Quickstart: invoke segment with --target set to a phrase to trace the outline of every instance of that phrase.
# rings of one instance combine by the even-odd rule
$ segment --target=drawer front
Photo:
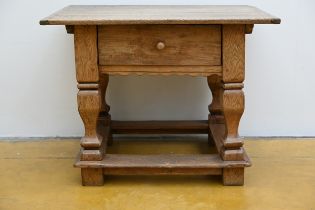
[[[98,27],[98,39],[99,61],[99,65],[215,65],[221,65],[221,25],[112,25]]]

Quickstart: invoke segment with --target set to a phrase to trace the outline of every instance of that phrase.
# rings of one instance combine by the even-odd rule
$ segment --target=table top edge
[[[39,21],[40,25],[107,25],[140,24],[280,24],[281,19],[265,12],[255,7],[246,5],[119,5],[70,5],[62,9]],[[143,11],[147,11],[150,13],[140,15],[138,12],[139,10]],[[153,13],[151,11],[158,12],[163,9],[162,13]],[[135,13],[131,15],[130,11],[134,11]]]

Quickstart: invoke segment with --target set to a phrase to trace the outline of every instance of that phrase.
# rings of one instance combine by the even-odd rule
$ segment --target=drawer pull
[[[165,48],[165,46],[164,42],[159,42],[156,44],[156,48],[159,50],[161,50]]]

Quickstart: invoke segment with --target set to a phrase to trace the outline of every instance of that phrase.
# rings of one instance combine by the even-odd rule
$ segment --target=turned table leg
[[[85,161],[98,160],[102,160],[103,156],[104,149],[103,149],[102,145],[104,145],[102,137],[98,134],[97,129],[98,119],[100,111],[101,99],[99,91],[97,89],[93,90],[84,90],[80,89],[78,96],[78,109],[81,117],[84,124],[85,129],[85,133],[81,140],[81,145],[83,148],[81,151],[81,155],[80,159]],[[102,170],[98,170],[90,168],[81,168],[82,181],[82,185],[103,185],[103,174],[99,175]]]
[[[234,85],[229,84],[228,87],[233,89],[224,89],[222,99],[223,111],[225,122],[226,133],[225,137],[224,142],[225,151],[224,149],[223,159],[227,161],[231,161],[244,160],[244,152],[242,147],[243,143],[242,139],[239,137],[238,130],[240,120],[244,110],[244,94],[242,90],[237,88],[243,85],[238,85],[234,84]],[[244,168],[223,168],[223,185],[244,185]],[[226,88],[228,86],[223,86]]]
[[[239,161],[244,160],[243,140],[239,137],[238,130],[240,120],[244,111],[244,94],[242,90],[245,72],[245,25],[222,25],[222,51],[223,55],[222,60],[223,64],[222,87],[221,86],[222,91],[221,100],[223,111],[225,128],[225,132],[223,140],[223,149],[221,155],[224,161]],[[239,168],[223,168],[223,185],[244,185],[244,167]]]
[[[99,74],[97,59],[98,52],[97,51],[97,30],[96,26],[74,26],[74,33],[75,56],[76,70],[76,75],[78,83],[78,87],[79,91],[77,96],[78,106],[78,110],[83,122],[85,130],[85,133],[81,140],[81,144],[80,161],[93,161],[102,160],[105,152],[104,146],[106,142],[99,133],[98,125],[99,123],[99,116],[101,111],[102,101]],[[101,169],[87,168],[81,168],[82,181],[82,185],[103,185],[103,174]]]

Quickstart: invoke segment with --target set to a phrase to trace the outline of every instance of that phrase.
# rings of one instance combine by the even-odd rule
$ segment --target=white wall
[[[53,12],[69,4],[86,4],[86,1],[56,0],[52,1],[34,0],[25,1],[11,0],[0,0],[0,133],[0,137],[74,136],[80,136],[83,132],[83,126],[77,112],[76,99],[76,86],[74,65],[73,36],[66,34],[63,26],[40,26],[37,21]],[[256,6],[282,18],[282,25],[256,25],[253,34],[247,36],[246,57],[246,79],[245,83],[246,107],[240,126],[240,134],[244,136],[315,136],[315,23],[315,1],[307,0],[277,0],[257,0],[247,1],[223,0],[219,1],[193,0],[157,0],[153,1],[135,0],[109,0],[105,1],[89,1],[88,4],[247,4]],[[111,112],[114,119],[207,119],[207,106],[211,100],[205,78],[183,77],[133,77],[117,77],[110,77],[108,100],[111,105]]]

